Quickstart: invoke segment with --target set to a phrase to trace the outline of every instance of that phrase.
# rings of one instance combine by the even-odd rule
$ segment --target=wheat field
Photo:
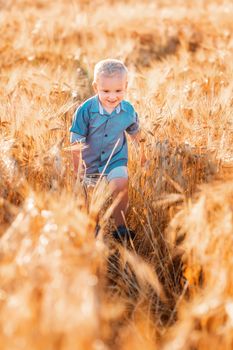
[[[0,2],[0,299],[0,350],[7,350],[143,350],[178,350],[233,349],[233,278],[231,274],[233,266],[233,74],[233,4],[231,0],[147,0],[143,1],[87,0],[9,0]],[[94,188],[85,190],[79,180],[75,181],[69,144],[69,129],[75,108],[85,99],[92,95],[93,68],[96,62],[107,57],[123,59],[130,71],[128,97],[140,116],[141,127],[145,136],[147,164],[141,169],[137,150],[129,143],[130,205],[126,220],[128,226],[136,231],[136,238],[130,245],[123,246],[113,242],[110,236],[111,212],[113,207],[103,180]],[[101,234],[95,240],[94,233],[97,221],[101,224]]]

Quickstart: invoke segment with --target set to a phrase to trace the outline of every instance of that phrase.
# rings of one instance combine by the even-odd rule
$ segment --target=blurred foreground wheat
[[[0,199],[0,348],[4,350],[35,349],[61,350],[86,349],[100,350],[113,349],[206,349],[211,346],[215,349],[232,349],[232,249],[233,147],[232,96],[233,6],[230,0],[183,1],[100,1],[50,1],[10,0],[0,3]],[[85,192],[78,180],[75,184],[69,148],[69,129],[73,112],[80,102],[91,95],[92,69],[97,60],[111,56],[125,60],[130,70],[129,98],[137,109],[145,135],[148,162],[144,168],[140,168],[137,150],[130,144],[130,206],[126,222],[137,234],[135,241],[125,247],[117,246],[109,237],[111,205],[104,182],[92,191]],[[93,239],[97,219],[101,224],[101,234],[98,239]]]

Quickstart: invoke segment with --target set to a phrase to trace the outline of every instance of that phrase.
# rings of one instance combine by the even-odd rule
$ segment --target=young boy
[[[141,148],[141,161],[144,161],[143,143],[139,143],[141,138],[138,117],[132,105],[123,99],[127,90],[128,78],[128,72],[126,67],[121,61],[114,59],[106,59],[97,63],[94,70],[94,80],[92,85],[96,95],[87,100],[76,110],[71,128],[71,143],[81,142],[85,144],[81,152],[81,156],[85,166],[86,176],[103,173],[106,177],[112,193],[114,197],[121,193],[120,201],[116,206],[113,213],[113,217],[115,221],[116,229],[113,233],[113,237],[118,240],[123,240],[133,236],[133,232],[127,230],[124,220],[128,205],[128,173],[127,168],[128,156],[127,141],[125,131]],[[77,172],[80,159],[80,151],[73,151],[74,172]]]

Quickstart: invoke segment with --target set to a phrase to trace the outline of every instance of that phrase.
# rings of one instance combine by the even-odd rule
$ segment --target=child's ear
[[[97,90],[97,84],[94,80],[92,83],[92,86],[95,93],[99,92]]]

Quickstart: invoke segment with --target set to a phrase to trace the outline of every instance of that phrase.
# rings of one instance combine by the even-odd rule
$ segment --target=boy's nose
[[[116,95],[114,94],[110,94],[109,97],[109,99],[113,101],[116,100]]]

